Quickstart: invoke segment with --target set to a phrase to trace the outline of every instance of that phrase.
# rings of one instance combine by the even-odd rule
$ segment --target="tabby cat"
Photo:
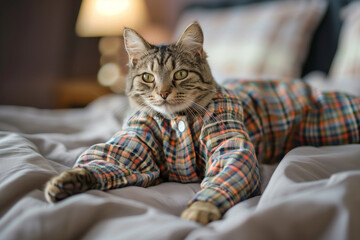
[[[206,59],[206,54],[203,50],[203,34],[199,24],[195,23],[188,27],[176,44],[156,46],[152,45],[147,42],[137,33],[134,30],[126,28],[124,31],[124,40],[129,57],[129,72],[127,76],[127,94],[132,105],[136,108],[151,115],[162,114],[167,117],[174,118],[179,114],[188,111],[193,118],[198,114],[203,114],[203,109],[213,97],[217,86],[212,75]],[[96,183],[96,178],[83,168],[75,168],[65,172],[60,175],[51,179],[46,186],[45,193],[46,199],[50,202],[55,202],[77,193],[80,193],[92,188]],[[211,204],[204,202],[196,207],[194,212],[184,212],[183,218],[206,223],[210,221],[219,219],[221,215],[218,209]],[[202,219],[195,215],[199,214],[203,211],[207,213]],[[196,105],[195,110],[188,109],[194,104]]]
[[[128,121],[124,129],[115,134],[108,142],[94,145],[84,152],[77,160],[76,168],[62,173],[48,181],[45,190],[46,199],[50,202],[56,202],[78,193],[91,189],[106,190],[134,185],[145,187],[167,181],[172,181],[184,183],[201,182],[201,191],[196,194],[182,214],[182,218],[199,222],[204,224],[221,218],[224,213],[236,203],[261,193],[258,162],[278,162],[290,149],[300,145],[312,145],[316,146],[355,143],[360,142],[360,100],[343,94],[323,95],[309,87],[299,80],[288,80],[269,82],[245,82],[230,84],[233,90],[229,90],[216,84],[212,76],[203,47],[203,35],[200,25],[195,22],[188,27],[177,42],[173,44],[156,46],[149,43],[133,30],[124,29],[124,43],[129,56],[129,72],[127,78],[127,94],[131,102],[138,110]],[[341,101],[339,109],[333,101]]]

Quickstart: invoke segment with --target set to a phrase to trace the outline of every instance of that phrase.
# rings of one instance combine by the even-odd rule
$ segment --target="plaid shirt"
[[[206,201],[215,204],[222,213],[238,202],[261,193],[258,162],[273,163],[279,161],[290,149],[300,145],[311,145],[315,146],[360,143],[360,100],[346,95],[333,93],[323,94],[311,89],[300,80],[286,80],[274,82],[232,82],[227,85],[231,90],[218,86],[216,95],[207,107],[207,112],[201,117],[194,120],[183,115],[175,119],[168,119],[158,115],[151,117],[141,112],[135,113],[127,122],[126,126],[105,143],[94,145],[79,157],[77,164],[93,173],[98,180],[97,189],[105,190],[133,185],[145,187],[165,181],[172,181],[184,183],[201,182],[202,189],[192,201]]]

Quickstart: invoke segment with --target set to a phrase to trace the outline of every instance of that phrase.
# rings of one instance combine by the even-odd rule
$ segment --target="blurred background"
[[[90,32],[82,30],[76,34],[76,23],[78,19],[81,4],[81,0],[34,0],[30,1],[22,0],[17,1],[5,0],[1,2],[0,15],[0,104],[32,106],[42,108],[81,107],[96,97],[111,91],[108,87],[101,87],[97,80],[100,63],[101,53],[99,49],[99,42],[102,34],[119,36],[122,29],[118,25],[113,34],[110,29],[105,34],[94,29]],[[180,11],[190,2],[199,2],[192,0],[148,0],[144,1],[132,0],[118,1],[108,0],[101,0],[102,5],[96,7],[102,7],[105,15],[116,15],[116,11],[123,12],[128,12],[132,4],[138,4],[128,18],[128,24],[141,18],[140,23],[133,23],[136,30],[145,35],[150,35],[151,41],[159,43],[169,41]],[[116,47],[120,60],[122,71],[126,71],[127,58],[122,45]],[[93,22],[83,19],[89,28],[96,28],[96,22],[102,21],[98,16],[82,16],[93,18]],[[97,1],[83,1],[84,4],[90,4]],[[120,5],[113,4],[120,1]],[[144,5],[139,7],[139,3]]]
[[[336,79],[336,88],[344,86],[343,79],[358,80],[360,72],[359,57],[360,4],[354,0],[82,0],[16,0],[2,0],[0,11],[0,105],[18,105],[49,109],[83,107],[98,97],[111,93],[123,94],[125,85],[124,80],[127,70],[128,59],[121,36],[124,26],[134,28],[151,43],[156,44],[169,42],[180,35],[187,25],[195,20],[200,22],[205,35],[205,47],[213,74],[217,81],[230,77],[256,78],[305,77],[310,75],[322,81],[324,86],[329,86],[329,78]]]

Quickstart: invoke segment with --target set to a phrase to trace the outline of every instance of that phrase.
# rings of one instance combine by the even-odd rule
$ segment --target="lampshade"
[[[124,27],[128,27],[136,29],[140,27],[144,24],[147,18],[146,7],[143,0],[83,0],[80,9],[76,25],[76,32],[80,37],[116,36],[122,35]]]

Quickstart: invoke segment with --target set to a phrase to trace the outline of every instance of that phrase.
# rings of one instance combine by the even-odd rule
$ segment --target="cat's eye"
[[[176,72],[175,71],[174,78],[176,80],[180,80],[185,79],[188,75],[188,71],[186,70],[180,70]]]
[[[153,75],[149,73],[143,73],[142,77],[143,81],[148,82],[146,83],[150,83],[154,82],[155,78],[154,75]]]

